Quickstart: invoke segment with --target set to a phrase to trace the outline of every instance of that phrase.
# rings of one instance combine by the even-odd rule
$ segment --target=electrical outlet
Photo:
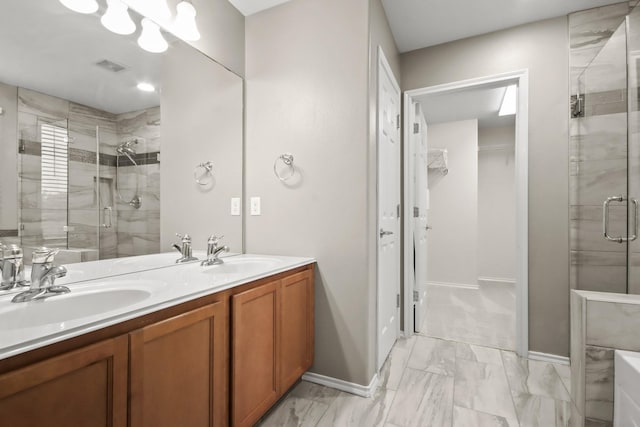
[[[250,202],[250,214],[253,216],[257,216],[261,215],[261,201],[260,197],[251,197]]]
[[[231,197],[231,215],[234,216],[239,216],[241,208],[240,203],[240,198],[233,197],[232,199]]]

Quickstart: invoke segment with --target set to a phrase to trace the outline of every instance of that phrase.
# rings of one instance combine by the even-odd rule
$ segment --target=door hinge
[[[400,308],[400,294],[397,294],[397,308]]]
[[[413,210],[413,216],[414,218],[418,218],[419,217],[419,213],[420,213],[419,207],[414,207]]]
[[[413,128],[413,132],[414,134],[418,134],[419,132],[419,123],[414,123]]]
[[[397,129],[400,129],[400,115],[399,113],[396,117],[396,121]]]
[[[400,216],[400,204],[397,204],[397,217],[399,220]]]
[[[419,292],[415,290],[413,292],[413,301],[415,302],[419,302]]]

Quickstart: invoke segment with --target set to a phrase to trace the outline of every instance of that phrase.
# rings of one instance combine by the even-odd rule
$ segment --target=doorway
[[[405,336],[415,333],[517,351],[521,356],[528,356],[527,269],[527,221],[528,201],[527,162],[528,74],[525,70],[516,72],[407,91],[404,96],[404,129],[405,141],[404,164],[404,312]],[[509,99],[513,99],[513,112],[499,111]]]

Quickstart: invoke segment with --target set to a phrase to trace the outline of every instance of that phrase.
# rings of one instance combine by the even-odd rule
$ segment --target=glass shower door
[[[626,24],[622,23],[579,78],[580,99],[580,117],[572,120],[570,191],[571,233],[571,284],[574,289],[627,293],[627,201],[628,193],[627,90],[627,61]]]
[[[40,115],[36,112],[20,111],[18,117],[20,129],[19,146],[20,202],[20,233],[22,245],[28,253],[35,247],[44,246],[67,248],[68,205],[68,169],[69,135],[67,119]]]
[[[630,201],[628,211],[628,231],[629,241],[627,258],[628,262],[628,293],[640,294],[640,238],[638,229],[639,213],[637,204],[640,198],[640,83],[640,10],[636,6],[627,17],[627,46],[628,56],[627,60],[628,70],[628,157],[628,197]]]

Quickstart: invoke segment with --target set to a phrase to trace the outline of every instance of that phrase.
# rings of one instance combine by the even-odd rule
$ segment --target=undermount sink
[[[63,324],[78,319],[91,317],[131,306],[147,299],[152,295],[152,291],[145,289],[130,289],[126,287],[100,289],[97,285],[91,289],[73,289],[68,294],[52,296],[45,299],[22,303],[8,303],[0,306],[0,330],[12,330],[44,326],[55,324]]]
[[[230,274],[243,273],[251,273],[255,271],[260,271],[277,267],[282,262],[279,260],[274,258],[251,256],[236,256],[223,258],[224,262],[225,263],[205,268],[205,272],[213,274],[220,273]]]
[[[640,353],[634,352],[615,350],[615,387],[614,410],[614,427],[640,427]]]

